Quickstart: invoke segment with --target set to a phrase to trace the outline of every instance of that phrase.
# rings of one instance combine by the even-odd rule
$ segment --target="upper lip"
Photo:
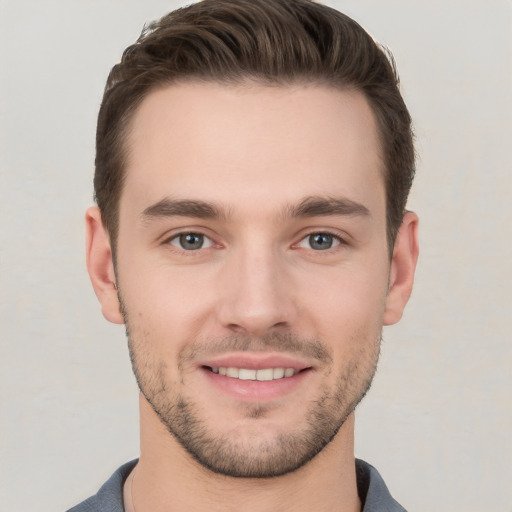
[[[312,367],[312,364],[298,358],[284,354],[258,353],[243,353],[224,354],[212,357],[200,362],[200,366],[205,366],[213,368],[224,367],[229,367],[260,370],[258,369],[279,368],[292,368],[297,371]]]

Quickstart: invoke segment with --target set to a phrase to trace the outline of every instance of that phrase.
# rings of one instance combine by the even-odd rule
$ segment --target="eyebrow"
[[[361,204],[345,198],[326,197],[318,196],[311,196],[304,199],[295,206],[288,207],[285,212],[285,216],[296,217],[336,216],[370,216],[370,212],[368,208]]]
[[[142,213],[142,218],[146,220],[154,218],[162,218],[176,216],[192,217],[206,219],[219,218],[223,218],[227,217],[227,212],[222,208],[212,203],[199,200],[180,200],[169,198],[165,198],[145,209]]]
[[[297,205],[291,205],[284,208],[282,218],[304,218],[320,216],[370,216],[370,211],[364,205],[345,198],[340,198],[316,196],[309,196],[300,201]],[[177,216],[207,219],[225,219],[229,217],[229,211],[213,203],[207,201],[186,199],[180,200],[167,197],[146,208],[141,215],[144,220]]]

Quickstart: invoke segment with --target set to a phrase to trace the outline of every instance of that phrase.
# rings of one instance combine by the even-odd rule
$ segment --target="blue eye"
[[[193,251],[209,247],[212,245],[212,241],[204,235],[199,233],[182,233],[171,239],[169,243],[174,246],[187,251]]]
[[[327,233],[312,233],[300,241],[299,245],[300,247],[309,248],[318,251],[327,250],[333,248],[341,243],[339,238],[334,235]]]

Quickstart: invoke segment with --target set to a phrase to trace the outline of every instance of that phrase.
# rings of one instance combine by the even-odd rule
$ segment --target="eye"
[[[327,250],[339,245],[341,242],[340,238],[336,236],[329,233],[312,233],[304,238],[300,241],[299,246],[317,251]]]
[[[180,249],[188,251],[193,251],[210,247],[212,246],[212,242],[209,238],[204,235],[200,233],[195,233],[191,232],[189,233],[182,233],[172,238],[169,242],[172,245]]]

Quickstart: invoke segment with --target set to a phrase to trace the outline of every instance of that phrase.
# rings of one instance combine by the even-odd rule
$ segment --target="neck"
[[[352,413],[331,443],[303,467],[289,474],[280,477],[252,479],[228,477],[214,473],[197,463],[168,432],[145,399],[141,397],[141,454],[131,492],[133,499],[133,509],[139,512],[170,512],[184,510],[208,510],[212,512],[239,512],[268,512],[278,510],[285,512],[324,511],[356,512],[362,510],[357,491],[353,446],[354,419]]]

